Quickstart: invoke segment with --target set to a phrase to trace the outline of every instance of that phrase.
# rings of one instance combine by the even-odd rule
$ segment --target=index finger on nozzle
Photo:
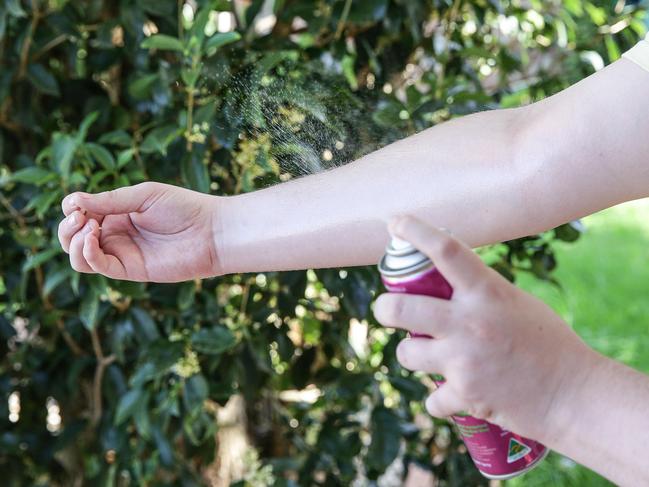
[[[415,218],[406,216],[391,223],[390,230],[396,237],[404,239],[429,257],[442,274],[446,277],[453,287],[469,288],[483,276],[486,268],[480,259],[471,249],[451,235],[448,231],[433,227]]]

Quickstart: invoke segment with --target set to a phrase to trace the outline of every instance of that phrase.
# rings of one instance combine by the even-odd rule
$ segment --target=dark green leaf
[[[158,454],[159,453],[162,464],[168,467],[172,467],[174,463],[174,457],[172,448],[169,442],[160,429],[157,426],[152,428],[152,436],[154,440]]]
[[[77,145],[80,145],[86,139],[88,132],[90,128],[96,121],[99,116],[99,111],[93,111],[86,116],[81,123],[78,130],[76,140]]]
[[[52,269],[46,274],[44,283],[43,290],[44,295],[48,295],[60,284],[70,277],[70,276],[73,271],[67,266]]]
[[[388,467],[397,456],[399,452],[401,443],[401,433],[399,425],[399,418],[390,410],[382,406],[376,406],[372,412],[370,428],[371,434],[371,441],[368,449],[367,460],[370,467],[381,473]]]
[[[184,159],[181,167],[183,179],[188,187],[197,191],[205,193],[209,193],[210,189],[210,177],[207,168],[199,154],[195,151],[187,155]]]
[[[203,401],[208,397],[208,385],[205,377],[201,374],[194,374],[185,381],[183,400],[185,407],[188,411],[200,410],[203,406]]]
[[[562,241],[571,242],[578,240],[583,230],[582,224],[578,223],[568,223],[558,227],[554,230],[556,237]]]
[[[43,217],[44,215],[54,203],[56,201],[61,199],[61,195],[59,191],[51,191],[38,194],[29,201],[25,208],[25,209],[30,210],[34,209],[38,217]]]
[[[22,169],[16,172],[11,175],[11,180],[17,182],[32,184],[39,186],[56,178],[56,173],[40,167],[35,166]]]
[[[365,0],[361,2],[352,2],[352,7],[351,7],[348,19],[352,22],[361,23],[376,21],[384,18],[386,14],[388,5],[388,0]]]
[[[121,397],[117,406],[114,420],[114,424],[117,426],[133,416],[135,410],[148,402],[148,392],[140,389],[131,389]]]
[[[83,324],[88,330],[92,330],[97,324],[97,320],[99,312],[99,297],[94,290],[88,290],[83,297],[79,307],[79,318]]]
[[[189,36],[196,38],[198,43],[202,43],[205,33],[205,28],[209,19],[211,10],[211,2],[199,10],[194,19],[193,24],[189,32]]]
[[[182,52],[184,49],[182,42],[178,39],[167,35],[161,34],[156,34],[146,39],[142,42],[141,47],[146,49],[150,49],[169,50]]]
[[[60,96],[60,91],[58,83],[55,77],[41,64],[32,64],[28,67],[27,74],[29,80],[37,90],[45,94],[56,96]]]
[[[31,255],[24,263],[22,268],[22,272],[26,272],[40,266],[62,252],[62,248],[56,247]]]
[[[157,152],[166,156],[167,148],[176,138],[182,134],[182,129],[174,125],[166,125],[154,129],[148,133],[140,147],[140,151],[144,153],[150,153]]]
[[[62,176],[66,180],[70,174],[71,164],[78,146],[78,141],[73,137],[67,134],[55,133],[53,137],[52,150],[52,164]]]
[[[99,139],[99,143],[103,144],[114,145],[121,147],[129,147],[133,144],[132,138],[126,131],[122,130],[117,130],[102,135]]]
[[[135,319],[136,331],[141,336],[144,341],[152,341],[156,339],[160,336],[156,325],[148,312],[138,307],[134,307],[130,309],[132,314]]]
[[[228,44],[238,41],[241,37],[239,33],[232,31],[234,32],[216,33],[213,35],[206,41],[205,46],[205,52],[208,57],[212,56],[217,53],[219,48]]]
[[[138,432],[144,439],[150,439],[151,435],[151,425],[150,416],[148,408],[148,405],[146,401],[140,401],[140,405],[135,408],[132,414],[133,419]]]
[[[4,39],[6,31],[7,18],[7,14],[6,9],[2,6],[0,6],[0,40]]]
[[[104,147],[100,145],[93,143],[86,143],[85,148],[89,151],[92,156],[103,168],[107,170],[111,170],[115,169],[116,164],[114,159],[111,153]]]
[[[121,169],[122,168],[126,165],[133,160],[133,157],[135,153],[135,149],[128,149],[121,151],[118,155],[117,163],[117,167]]]
[[[191,338],[192,347],[198,352],[213,355],[218,355],[234,347],[236,343],[235,337],[230,330],[223,326],[218,325],[211,328],[204,328],[192,333]]]
[[[186,310],[190,308],[194,301],[195,294],[196,288],[194,281],[189,281],[181,284],[178,294],[177,303],[179,310]]]
[[[158,74],[149,74],[136,79],[128,85],[128,91],[131,96],[137,99],[145,99],[150,97],[152,92],[153,86],[158,80],[159,78]]]

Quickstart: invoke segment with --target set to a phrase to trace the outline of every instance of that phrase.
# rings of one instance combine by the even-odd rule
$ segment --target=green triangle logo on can
[[[518,440],[512,437],[509,442],[508,450],[507,463],[512,463],[522,458],[531,452],[531,448]]]

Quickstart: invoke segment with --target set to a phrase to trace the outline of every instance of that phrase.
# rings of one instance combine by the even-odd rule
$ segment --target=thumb
[[[77,192],[70,194],[63,199],[62,206],[63,212],[67,215],[72,212],[79,209],[84,210],[97,215],[120,214],[135,212],[140,212],[146,210],[151,204],[153,195],[161,191],[165,185],[158,183],[146,182],[132,186],[124,187],[112,190],[94,194],[82,192]]]

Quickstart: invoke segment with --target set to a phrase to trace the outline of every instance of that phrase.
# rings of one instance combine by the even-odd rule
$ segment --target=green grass
[[[591,346],[606,355],[649,374],[649,300],[647,294],[649,287],[649,200],[641,200],[609,209],[584,219],[586,232],[577,243],[557,245],[558,268],[556,274],[562,289],[535,280],[529,276],[521,276],[518,281],[519,286],[538,296],[555,309],[579,334]],[[546,462],[528,474],[505,484],[509,487],[560,486],[593,487],[613,485],[590,471],[557,454],[552,454]],[[603,383],[602,394],[607,392]]]

